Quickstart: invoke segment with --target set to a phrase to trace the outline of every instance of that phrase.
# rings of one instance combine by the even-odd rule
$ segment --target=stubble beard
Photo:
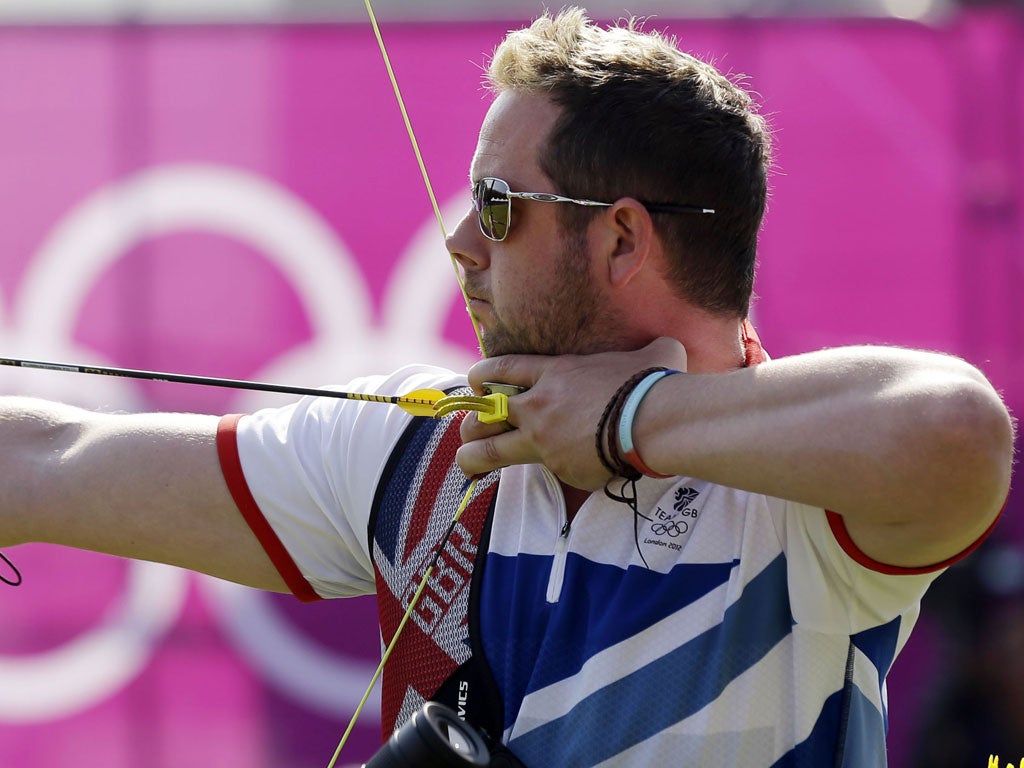
[[[553,287],[543,297],[539,286],[537,304],[528,308],[523,308],[512,317],[502,316],[497,308],[492,306],[493,318],[487,329],[482,329],[484,352],[488,357],[515,354],[559,355],[570,354],[589,354],[618,348],[622,340],[616,331],[617,325],[591,278],[585,238],[582,234],[565,236]]]

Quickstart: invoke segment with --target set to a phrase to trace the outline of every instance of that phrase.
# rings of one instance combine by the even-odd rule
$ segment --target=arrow
[[[435,417],[435,403],[446,396],[443,391],[435,389],[416,390],[405,395],[393,396],[356,393],[327,389],[304,387],[240,380],[122,368],[80,365],[0,357],[0,365],[34,369],[109,376],[238,389],[272,392],[305,396],[326,397],[397,405],[412,416]]]

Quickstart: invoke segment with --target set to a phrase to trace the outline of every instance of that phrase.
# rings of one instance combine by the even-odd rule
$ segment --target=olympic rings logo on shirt
[[[686,521],[669,520],[652,524],[651,529],[652,534],[660,536],[666,535],[673,538],[683,535],[690,529]]]

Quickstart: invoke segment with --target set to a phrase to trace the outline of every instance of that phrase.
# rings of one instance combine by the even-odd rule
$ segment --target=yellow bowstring
[[[384,43],[382,35],[371,5],[370,0],[364,0],[365,5],[401,114],[436,219],[440,228],[443,240],[447,238],[447,233],[440,210],[406,107]],[[464,282],[454,255],[449,253],[450,258],[462,296],[468,310],[470,305]],[[469,312],[470,318],[482,356],[486,357],[486,352],[480,329],[475,317]]]
[[[437,221],[443,238],[447,239],[447,233],[436,197],[395,75],[370,0],[364,0],[365,5],[413,150]],[[427,569],[377,667],[366,690],[357,707],[327,767],[334,767],[352,731],[408,621],[434,569],[434,562]],[[476,479],[470,481],[468,488],[453,518],[452,526],[458,521],[468,505],[476,488]],[[468,309],[469,300],[455,256],[450,254],[450,258],[463,299]],[[470,311],[469,314],[481,353],[486,356],[482,335],[476,320]]]
[[[333,768],[377,682],[397,643],[434,570],[436,563],[436,556],[434,561],[428,566],[408,607],[397,627],[391,640],[386,648],[366,690],[356,708],[331,760],[326,768]],[[476,480],[472,478],[453,518],[449,531],[454,527],[468,506],[476,487]]]

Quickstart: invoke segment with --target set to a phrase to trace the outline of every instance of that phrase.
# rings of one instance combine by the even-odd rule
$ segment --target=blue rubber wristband
[[[619,421],[617,433],[619,446],[624,459],[639,472],[650,477],[661,478],[671,477],[671,475],[664,475],[649,468],[641,459],[633,443],[633,423],[639,406],[654,384],[666,376],[680,372],[675,370],[660,370],[652,373],[640,381],[630,393],[625,401]]]

